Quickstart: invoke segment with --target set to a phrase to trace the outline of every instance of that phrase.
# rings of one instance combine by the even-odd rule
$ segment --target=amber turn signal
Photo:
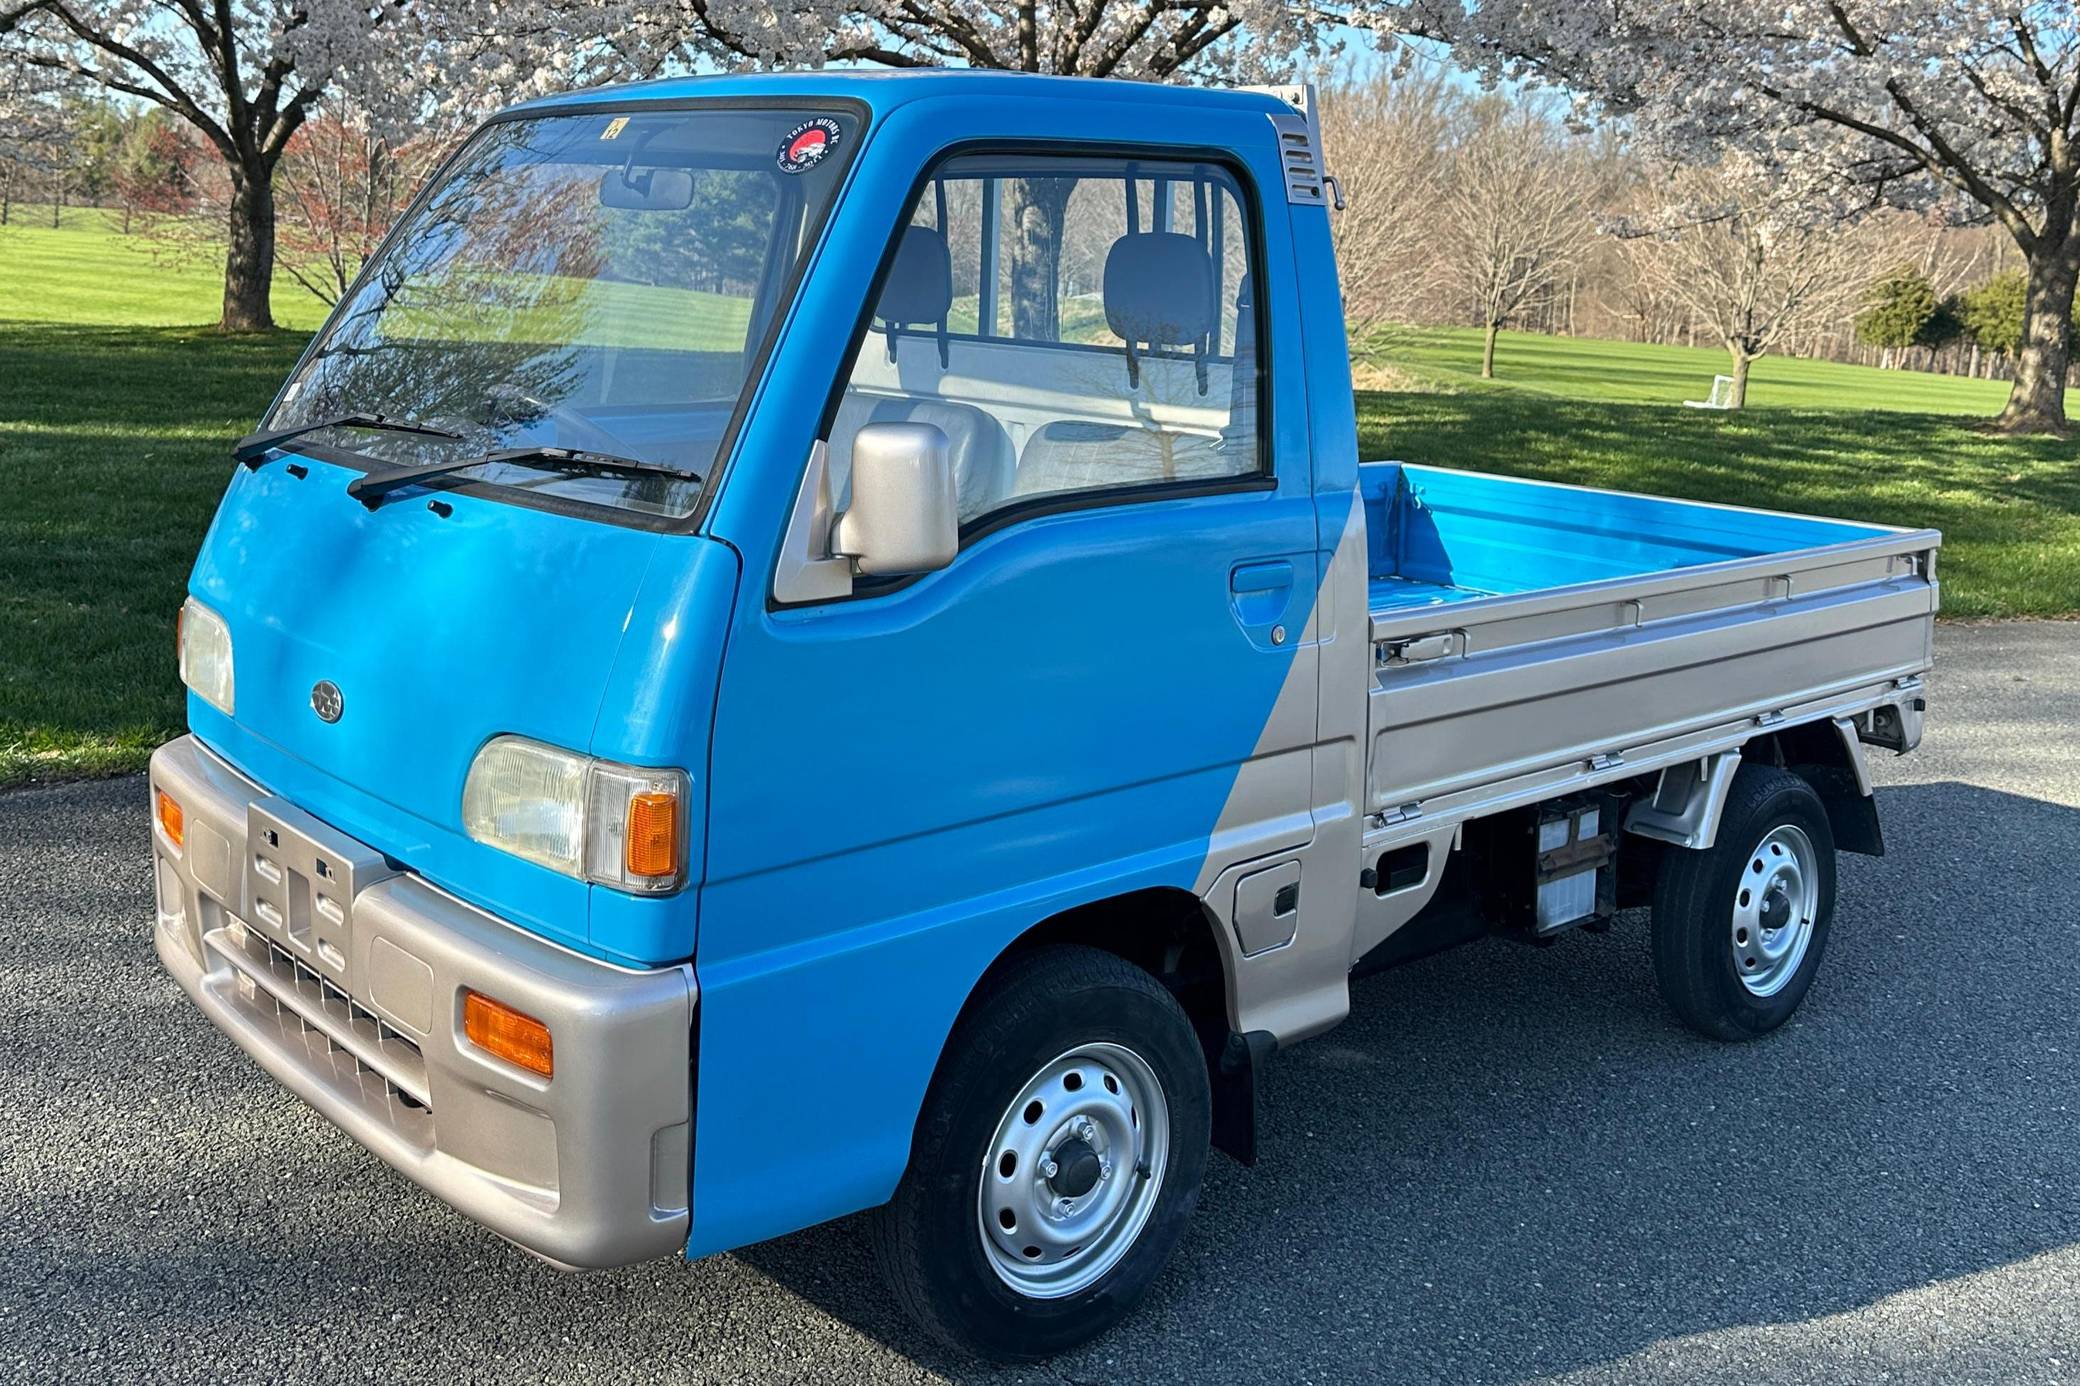
[[[647,792],[632,795],[629,802],[625,840],[625,864],[631,876],[654,879],[676,875],[678,868],[678,808],[676,796],[667,793]]]
[[[184,815],[180,804],[163,791],[157,791],[156,796],[156,808],[159,825],[176,848],[184,846]]]
[[[553,1049],[551,1035],[545,1024],[502,1003],[466,989],[463,993],[463,1018],[465,1035],[474,1045],[501,1059],[546,1078],[553,1075]]]

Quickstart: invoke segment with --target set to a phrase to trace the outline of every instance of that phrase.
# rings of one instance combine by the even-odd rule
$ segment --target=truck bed
[[[1362,466],[1374,659],[1369,721],[1370,841],[1433,832],[1441,824],[1631,776],[1743,744],[1762,727],[1850,715],[1883,700],[1930,667],[1938,534],[1384,462]]]

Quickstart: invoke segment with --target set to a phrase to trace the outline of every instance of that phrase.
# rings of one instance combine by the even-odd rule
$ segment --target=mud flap
[[[1245,1034],[1230,1032],[1212,1069],[1213,1102],[1212,1123],[1212,1146],[1246,1166],[1254,1166],[1257,1158],[1257,1137],[1262,1115],[1262,1070],[1276,1048],[1276,1039],[1267,1031],[1256,1031]]]

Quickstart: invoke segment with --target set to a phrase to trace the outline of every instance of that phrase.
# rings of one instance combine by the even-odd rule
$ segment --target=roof
[[[654,101],[661,102],[706,98],[847,99],[864,102],[876,117],[921,98],[951,96],[1027,101],[1108,101],[1171,106],[1204,104],[1213,108],[1278,110],[1281,103],[1261,92],[1094,78],[1053,76],[1011,71],[956,68],[887,69],[879,68],[829,68],[775,72],[665,78],[599,87],[522,103],[515,111]]]

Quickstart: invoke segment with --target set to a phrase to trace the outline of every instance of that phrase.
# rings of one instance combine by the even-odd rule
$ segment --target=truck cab
[[[406,1175],[521,1247],[570,1268],[723,1251],[871,1207],[891,1283],[929,1332],[986,1357],[1042,1357],[1128,1313],[1184,1230],[1210,1147],[1252,1156],[1263,1062],[1344,1016],[1352,970],[1490,932],[1544,938],[1653,897],[1678,1014],[1725,1039],[1774,1029],[1803,998],[1832,910],[1834,846],[1879,847],[1862,747],[1918,741],[1937,536],[1361,463],[1312,97],[995,74],[850,72],[673,80],[528,103],[491,119],[440,169],[313,341],[240,458],[196,564],[180,628],[190,731],[153,757],[159,956],[203,1011],[268,1072]]]

